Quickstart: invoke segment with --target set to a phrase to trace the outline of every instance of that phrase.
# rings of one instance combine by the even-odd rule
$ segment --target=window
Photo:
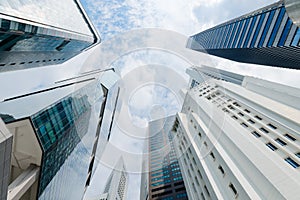
[[[201,132],[198,132],[199,137],[201,138],[202,136]]]
[[[204,144],[207,148],[208,146],[206,142],[205,141]]]
[[[246,48],[249,42],[250,37],[253,31],[254,27],[255,24],[257,19],[257,15],[252,18],[253,19],[250,26],[248,33],[246,37],[246,39],[244,43],[243,48]]]
[[[269,30],[269,28],[273,19],[273,18],[275,11],[276,10],[272,10],[269,15],[267,22],[266,21],[265,27],[263,31],[262,35],[260,39],[260,41],[258,45],[258,47],[262,47],[263,44],[265,40],[267,33]]]
[[[275,146],[271,143],[267,143],[266,145],[272,150],[274,151],[277,150],[277,147]]]
[[[285,134],[285,137],[293,141],[296,141],[296,139],[290,135],[289,134]]]
[[[277,32],[278,34],[278,29],[279,29],[282,19],[285,13],[285,9],[283,8],[282,7],[278,16],[274,27],[269,40],[267,45],[268,47],[272,46],[275,39],[276,37]]]
[[[251,42],[250,47],[253,48],[257,39],[259,33],[265,17],[266,15],[266,13],[262,13],[264,14],[261,14],[258,25],[257,25],[253,38]]]
[[[281,145],[283,146],[287,145],[287,143],[278,138],[275,140],[275,141]]]
[[[201,192],[201,196],[203,200],[205,200],[204,194],[202,193]]]
[[[269,131],[262,127],[258,130],[260,130],[265,133],[267,133],[265,134],[269,133]]]
[[[236,110],[235,109],[232,105],[228,105],[228,108],[232,110]]]
[[[256,137],[258,138],[262,136],[261,135],[255,131],[253,131],[252,134]]]
[[[196,193],[196,188],[194,183],[192,183],[193,189]]]
[[[234,115],[231,117],[237,120],[239,118]]]
[[[222,166],[219,165],[218,169],[219,169],[222,174],[225,175],[225,172]]]
[[[256,115],[255,118],[259,120],[262,120],[262,118]]]
[[[204,188],[208,196],[210,196],[210,194],[205,184]]]
[[[195,175],[195,180],[198,186],[200,185],[200,184],[197,177]]]
[[[197,170],[198,174],[201,179],[203,179],[202,175],[200,171],[201,170]]]
[[[183,178],[180,176],[181,177],[176,177],[172,179],[175,181],[182,180]]]
[[[278,46],[283,46],[285,42],[289,32],[292,25],[292,22],[289,18],[285,25],[283,32],[280,39],[278,43]]]
[[[237,30],[236,36],[234,38],[233,43],[231,47],[234,48],[235,48],[235,46],[239,38],[239,35],[242,27],[245,21],[246,20],[243,20],[239,22],[239,26]]]
[[[300,152],[299,152],[295,154],[299,159],[300,157]]]
[[[177,193],[176,198],[182,198],[187,197],[187,194],[185,193],[180,193],[182,194],[178,194]]]
[[[284,160],[289,163],[292,167],[297,168],[299,167],[299,164],[294,161],[294,160],[289,157]]]
[[[196,160],[195,162],[194,156],[192,159],[194,164],[196,165]]]
[[[243,116],[244,116],[244,114],[240,112],[239,111],[238,115]]]
[[[242,126],[246,128],[248,127],[248,125],[244,123],[241,123]]]
[[[269,122],[268,126],[274,129],[277,129],[277,127],[270,123]]]
[[[238,194],[238,193],[235,187],[231,182],[229,185],[229,187],[234,194],[236,198]]]
[[[297,30],[294,36],[291,46],[297,46],[298,42],[299,44],[300,34],[300,30],[298,27]]]
[[[244,109],[245,112],[249,113],[251,112],[247,109]]]
[[[250,124],[255,124],[255,122],[251,119],[248,120],[248,122],[252,123]]]
[[[240,39],[238,43],[237,48],[240,48],[243,40],[246,34],[245,34],[249,24],[250,20],[250,18],[248,18],[248,20],[247,18],[241,34]]]
[[[194,170],[194,169],[191,163],[190,165],[190,169],[191,168],[193,172]]]
[[[236,102],[234,102],[233,105],[237,106],[238,107],[242,107]]]
[[[213,159],[214,161],[215,159],[215,157],[212,151],[210,154],[210,155]]]

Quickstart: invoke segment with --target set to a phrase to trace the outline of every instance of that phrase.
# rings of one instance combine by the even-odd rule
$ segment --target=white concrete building
[[[121,157],[118,161],[115,167],[111,173],[108,179],[103,193],[99,198],[99,200],[125,200],[126,198],[127,189],[128,185],[128,174],[125,167],[123,158]]]
[[[177,116],[174,124],[176,149],[179,156],[179,162],[189,199],[279,199],[300,199],[300,112],[299,108],[300,90],[290,87],[251,77],[244,77],[241,84],[203,74],[200,68],[188,69],[189,74],[194,73],[193,79],[198,82],[187,92],[182,110]],[[233,78],[237,75],[232,73]],[[230,73],[226,76],[231,77]]]

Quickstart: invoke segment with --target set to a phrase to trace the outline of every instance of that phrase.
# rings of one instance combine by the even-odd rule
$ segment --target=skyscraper
[[[127,189],[128,185],[128,174],[125,167],[124,161],[122,157],[120,157],[115,167],[108,178],[107,182],[105,186],[104,192],[99,198],[99,200],[125,200],[126,198]]]
[[[144,166],[143,172],[148,176],[148,187],[144,186],[145,180],[142,176],[141,194],[143,194],[143,200],[148,193],[148,199],[153,200],[159,199],[162,200],[171,200],[176,199],[180,200],[187,199],[187,195],[184,183],[182,178],[181,171],[178,163],[178,159],[172,142],[172,133],[171,135],[172,127],[176,116],[171,116],[169,117],[160,119],[149,122],[149,140],[147,145],[149,154],[148,161],[148,166]]]
[[[186,72],[190,77],[190,81],[189,83],[190,89],[194,87],[207,80],[212,78],[218,80],[222,80],[236,84],[241,85],[244,78],[243,76],[235,73],[230,72],[216,68],[205,66],[202,65],[201,67],[197,67],[189,68],[186,70]]]
[[[106,140],[108,135],[102,136],[100,133],[108,89],[117,81],[118,77],[112,70],[101,73],[98,79],[92,78],[61,84],[55,87],[25,95],[7,99],[0,105],[0,112],[9,130],[13,135],[13,143],[10,182],[8,190],[8,199],[47,199],[51,198],[56,199],[81,199],[86,189],[89,184],[93,173],[95,157],[98,156],[96,152],[99,140]]]
[[[282,0],[278,2],[250,13],[224,23],[194,35],[190,37],[188,42],[187,47],[202,52],[240,62],[250,63],[297,69],[300,69],[300,51],[299,44],[300,40],[299,13],[299,2],[294,0]]]
[[[0,72],[31,68],[62,63],[67,60],[95,44],[100,42],[100,38],[92,24],[89,20],[79,1],[80,0],[52,1],[25,0],[17,1],[2,0],[0,3]]]
[[[181,112],[177,114],[173,128],[176,132],[174,145],[179,158],[179,162],[189,199],[295,199],[299,198],[300,176],[299,172],[300,166],[300,151],[299,138],[300,126],[299,122],[300,110],[296,102],[300,100],[300,90],[295,88],[251,77],[245,76],[241,85],[213,78],[206,79],[188,91]],[[197,75],[201,70],[193,69]]]

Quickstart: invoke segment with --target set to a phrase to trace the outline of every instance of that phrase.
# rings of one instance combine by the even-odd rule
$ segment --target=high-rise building
[[[149,126],[148,130],[149,132],[148,145],[148,160],[146,168],[143,169],[144,174],[149,176],[146,180],[142,175],[141,194],[148,199],[153,200],[171,200],[176,199],[180,200],[187,199],[187,195],[184,183],[182,178],[181,171],[178,163],[178,159],[172,142],[173,138],[171,133],[173,124],[176,116],[172,116],[160,119],[149,122]],[[144,183],[148,183],[149,185],[145,187]]]
[[[119,77],[111,70],[100,74],[98,78],[87,78],[79,81],[67,82],[48,89],[7,99],[0,104],[0,115],[6,124],[6,126],[13,135],[13,142],[10,178],[8,189],[8,199],[81,199],[90,182],[95,167],[95,157],[102,155],[97,155],[97,146],[101,139],[107,141],[107,135],[101,133],[101,129],[108,90],[112,87]],[[2,189],[1,196],[6,191]]]
[[[103,194],[97,199],[102,200],[125,200],[126,198],[127,189],[128,185],[128,174],[125,167],[124,161],[122,157],[121,156],[116,165],[108,178]]]
[[[298,103],[300,99],[300,90],[295,88],[251,77],[245,76],[241,85],[213,78],[204,80],[187,92],[182,110],[176,117],[173,127],[175,134],[174,146],[179,157],[179,163],[189,199],[298,199],[300,192],[300,141],[300,126],[299,122],[300,110]],[[201,69],[193,71],[198,74]],[[192,68],[189,73],[193,72]]]
[[[97,32],[88,18],[83,8],[78,0],[74,0],[56,1],[52,0],[48,1],[28,0],[15,1],[5,0],[0,1],[0,72],[31,68],[62,63],[95,44],[101,42]]]
[[[190,77],[190,81],[189,83],[190,89],[211,78],[213,78],[217,80],[222,80],[236,84],[241,85],[244,78],[244,76],[234,73],[223,70],[216,68],[206,66],[203,66],[199,67],[188,68],[186,71],[186,72]]]
[[[10,165],[12,146],[12,135],[6,127],[0,117],[0,178],[1,176],[0,183],[0,191],[7,191],[5,192],[0,192],[0,200],[7,200],[8,182],[9,182],[10,174]]]
[[[194,35],[189,38],[187,47],[198,51],[225,58],[240,62],[259,64],[273,66],[298,69],[300,68],[300,50],[299,46],[300,38],[300,17],[298,13],[300,13],[299,1],[295,0],[282,0],[278,2],[250,13],[224,23]]]

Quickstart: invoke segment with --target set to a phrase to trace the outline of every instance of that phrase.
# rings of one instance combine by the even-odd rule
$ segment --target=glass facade
[[[18,97],[4,102],[0,104],[1,115],[4,119],[6,123],[12,124],[17,126],[19,121],[24,121],[28,122],[26,130],[30,134],[37,139],[36,141],[41,150],[40,156],[41,160],[35,164],[40,170],[39,176],[37,182],[37,191],[35,191],[38,199],[82,199],[86,188],[97,165],[95,156],[96,150],[100,152],[103,147],[107,142],[107,134],[100,132],[102,125],[99,121],[104,115],[105,102],[108,90],[112,88],[118,77],[113,71],[107,71],[102,74],[99,79],[95,79],[73,85],[62,86],[56,89],[26,96]]]
[[[100,115],[103,98],[102,86],[95,81],[85,86],[35,114],[30,117],[32,121],[43,150],[40,178],[39,177],[38,195],[39,199],[82,199],[87,182],[90,178],[88,175],[95,137],[97,133],[98,119]]]
[[[9,1],[0,1],[0,72],[57,64],[61,63],[69,59],[99,41],[99,37],[81,7],[79,1],[67,0],[62,2],[52,1],[43,2],[35,0]]]
[[[31,117],[38,136],[43,148],[44,153],[43,156],[40,181],[39,194],[42,194],[43,191],[53,178],[77,145],[81,140],[81,138],[85,135],[88,128],[90,115],[91,106],[87,100],[87,96],[83,96],[82,98],[76,98],[68,97],[45,110],[38,113]],[[77,128],[74,124],[78,124]],[[86,150],[85,153],[89,153]]]
[[[149,175],[149,195],[150,199],[169,199],[167,198],[176,199],[188,199],[186,195],[185,188],[178,161],[172,140],[171,130],[176,117],[172,116],[164,119],[157,120],[149,123],[149,154],[150,152],[149,161],[149,165],[150,170]]]
[[[189,48],[199,51],[237,61],[242,62],[267,65],[290,68],[300,68],[300,59],[299,55],[300,51],[299,42],[300,42],[299,29],[288,16],[284,5],[282,1],[279,2],[264,8],[222,24],[190,37],[188,44]]]

